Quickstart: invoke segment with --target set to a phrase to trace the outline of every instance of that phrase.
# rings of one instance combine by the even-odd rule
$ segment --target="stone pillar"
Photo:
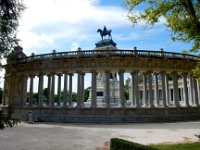
[[[77,86],[77,106],[75,107],[80,108],[81,108],[81,87],[82,83],[81,76],[81,72],[78,72]]]
[[[92,108],[96,108],[97,106],[97,102],[96,89],[96,77],[97,73],[94,71],[92,71],[92,83],[91,96],[91,106]]]
[[[150,107],[150,108],[154,107],[153,94],[152,81],[152,76],[151,72],[148,72],[147,76],[148,80],[149,88],[148,96]]]
[[[8,90],[9,86],[8,87],[10,80],[8,79],[10,79],[5,73],[4,81],[4,85],[2,99],[2,104],[4,107],[7,103],[6,102],[6,96],[7,98],[9,91],[8,93],[9,89]]]
[[[148,107],[148,103],[147,94],[147,86],[146,73],[143,73],[143,101],[145,105],[145,107]]]
[[[131,73],[132,77],[132,107],[134,107],[134,103],[136,108],[140,107],[139,98],[139,93],[138,88],[139,90],[138,85],[138,72],[136,71],[134,71]]]
[[[200,85],[198,80],[197,79],[197,83],[198,95],[198,99],[199,101],[198,102],[200,103]]]
[[[34,77],[32,74],[30,77],[30,84],[29,97],[29,106],[32,106],[33,96],[33,91],[34,81]]]
[[[192,75],[189,75],[189,89],[190,99],[189,97],[191,104],[192,102],[192,106],[194,104],[194,100],[193,89],[193,84]]]
[[[106,72],[106,76],[105,89],[105,96],[106,108],[110,108],[110,84],[109,80],[110,76],[110,71],[106,71],[105,74]]]
[[[39,78],[38,91],[38,106],[42,107],[43,105],[43,74],[39,74]]]
[[[27,83],[28,77],[26,75],[24,78],[24,89],[23,93],[24,91],[23,104],[26,105],[27,103]]]
[[[63,75],[59,74],[58,75],[58,86],[57,93],[58,99],[57,106],[60,106],[61,104],[61,76]]]
[[[187,79],[186,74],[182,74],[182,78],[183,88],[183,98],[185,102],[186,107],[190,106],[189,105],[189,99],[188,94],[187,83]]]
[[[20,100],[19,98],[20,102],[20,106],[24,106],[24,88],[25,90],[24,83],[25,81],[24,76],[22,76],[20,86]]]
[[[163,72],[161,73],[162,83],[162,98],[163,106],[166,107],[167,107],[166,102],[166,92],[165,79],[165,73]]]
[[[165,74],[165,84],[166,88],[165,86],[166,90],[166,105],[169,106],[170,102],[169,88],[169,83],[168,76],[169,78],[168,74]]]
[[[172,76],[173,80],[173,99],[175,103],[176,108],[177,107],[180,107],[179,99],[178,94],[178,79],[176,78],[178,78],[176,73],[173,73],[173,78]]]
[[[47,86],[48,90],[48,94],[47,99],[48,106],[51,106],[51,75],[49,73],[48,78],[48,88]]]
[[[194,91],[194,98],[196,106],[199,107],[198,93],[197,86],[197,80],[193,77]]]
[[[155,91],[154,89],[155,95],[154,93],[155,97],[154,95],[155,99],[155,102],[157,106],[159,106],[159,102],[158,93],[158,74],[156,73],[154,73],[155,79]]]
[[[119,96],[120,94],[120,107],[123,108],[125,107],[125,103],[124,92],[124,72],[122,71],[119,72],[119,77],[120,91]]]
[[[64,92],[63,103],[63,107],[66,107],[67,105],[67,101],[68,87],[68,75],[66,72],[64,75]]]
[[[86,74],[82,73],[81,76],[81,107],[84,107],[84,75]]]
[[[72,107],[72,78],[73,74],[71,72],[69,75],[69,96],[68,101],[69,107]]]
[[[136,105],[135,96],[135,72],[132,72],[131,75],[131,82],[132,80],[131,84],[132,90],[131,88],[132,92],[131,90],[132,96],[131,103],[131,107],[134,107]]]
[[[51,76],[52,80],[51,91],[51,106],[54,107],[55,106],[54,102],[55,104],[55,74],[52,74],[52,78]]]

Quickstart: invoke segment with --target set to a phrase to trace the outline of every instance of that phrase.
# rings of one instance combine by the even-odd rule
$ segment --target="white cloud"
[[[26,53],[31,53],[26,49],[31,49],[55,46],[60,41],[66,40],[64,41],[70,42],[79,43],[94,36],[91,34],[96,34],[96,29],[105,25],[109,25],[109,28],[126,26],[131,24],[126,18],[126,11],[122,7],[104,6],[100,6],[98,0],[36,0],[26,0],[24,4],[28,7],[24,12],[20,24],[18,37],[22,40],[21,44],[24,48]]]

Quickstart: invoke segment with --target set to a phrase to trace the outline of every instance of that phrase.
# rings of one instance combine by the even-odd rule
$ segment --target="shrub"
[[[121,139],[116,138],[112,138],[111,141],[110,150],[156,150],[158,149],[154,148],[140,144],[128,141]]]

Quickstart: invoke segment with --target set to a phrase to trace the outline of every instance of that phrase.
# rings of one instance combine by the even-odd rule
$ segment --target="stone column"
[[[57,106],[60,106],[61,104],[61,76],[63,75],[59,74],[58,75],[58,86],[57,93],[58,99]]]
[[[165,84],[166,88],[165,86],[166,90],[166,105],[169,106],[170,104],[170,99],[169,96],[170,98],[169,93],[169,83],[168,76],[169,78],[168,74],[165,74]]]
[[[69,75],[69,96],[68,101],[69,107],[72,107],[72,78],[73,74],[71,72]]]
[[[68,75],[66,72],[64,75],[64,92],[63,103],[63,107],[66,107],[67,105],[67,101],[68,87]]]
[[[132,72],[131,75],[131,79],[132,83],[131,81],[132,86],[132,90],[131,88],[132,91],[131,90],[132,95],[131,103],[131,107],[134,107],[136,105],[135,96],[135,72]]]
[[[193,84],[192,75],[189,75],[189,89],[190,99],[189,97],[191,104],[192,102],[192,106],[194,104],[194,100],[193,91]]]
[[[105,74],[106,72],[106,76],[105,89],[105,96],[106,108],[110,108],[110,84],[109,80],[110,76],[110,71],[106,71]]]
[[[84,75],[86,74],[82,73],[81,74],[81,107],[84,107]]]
[[[198,93],[197,86],[197,80],[193,77],[194,91],[194,98],[196,106],[199,107]]]
[[[20,96],[19,101],[20,99],[19,103],[20,101],[20,106],[23,106],[24,104],[24,87],[25,89],[24,84],[25,80],[23,76],[22,75],[20,86]]]
[[[190,106],[189,105],[189,99],[188,94],[187,83],[187,79],[186,74],[182,74],[182,78],[183,88],[183,96],[185,103],[186,107]]]
[[[52,74],[52,78],[51,76],[52,80],[51,91],[51,106],[54,107],[55,106],[54,102],[55,104],[55,74]]]
[[[34,81],[34,77],[32,74],[30,77],[30,84],[29,97],[29,106],[32,106],[33,96],[33,91]]]
[[[43,105],[43,74],[39,74],[39,78],[38,91],[38,106],[42,107]]]
[[[24,78],[24,89],[23,93],[24,91],[23,104],[26,105],[27,103],[27,82],[28,78],[27,74]]]
[[[125,103],[124,92],[124,72],[122,71],[119,72],[119,77],[120,91],[119,96],[120,94],[120,107],[123,108],[125,107]]]
[[[147,76],[148,80],[149,88],[148,96],[150,107],[150,108],[154,107],[153,94],[152,81],[152,76],[151,72],[148,72]]]
[[[143,101],[145,105],[145,107],[148,107],[148,103],[147,94],[147,86],[146,73],[143,73]]]
[[[136,73],[135,76],[135,81],[134,88],[135,96],[136,108],[139,107],[140,107],[139,94],[139,88],[138,83],[139,85],[138,76],[138,72],[134,72]]]
[[[163,106],[166,107],[167,107],[166,102],[166,91],[165,78],[165,73],[163,72],[161,73],[162,83],[162,96]]]
[[[92,83],[91,96],[91,106],[92,108],[96,108],[97,106],[97,102],[96,89],[96,77],[97,73],[94,71],[92,71]]]
[[[197,84],[198,94],[198,98],[200,104],[200,84],[197,80]]]
[[[51,75],[49,73],[48,78],[48,88],[47,86],[48,90],[48,94],[47,99],[48,106],[51,106],[52,102],[51,104]]]
[[[175,103],[176,108],[177,107],[181,107],[180,106],[178,94],[178,83],[177,74],[175,73],[173,73],[173,99]]]
[[[77,86],[77,106],[75,107],[80,108],[81,108],[81,87],[82,83],[81,76],[81,72],[78,72]]]
[[[159,106],[159,102],[158,93],[158,74],[156,73],[154,73],[155,79],[155,91],[154,89],[155,95],[154,93],[155,97],[154,95],[155,99],[155,102],[157,106]]]

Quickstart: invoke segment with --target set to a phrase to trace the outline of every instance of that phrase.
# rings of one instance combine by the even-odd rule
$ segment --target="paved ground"
[[[44,123],[36,124],[31,124],[23,123],[18,126],[12,128],[8,128],[0,132],[0,150],[58,150],[94,150],[98,147],[103,147],[104,143],[108,141],[113,137],[118,137],[127,139],[136,142],[144,144],[157,143],[165,143],[186,142],[199,141],[193,134],[200,134],[200,121],[195,122],[189,122],[169,123],[165,123],[131,124],[48,124]]]

